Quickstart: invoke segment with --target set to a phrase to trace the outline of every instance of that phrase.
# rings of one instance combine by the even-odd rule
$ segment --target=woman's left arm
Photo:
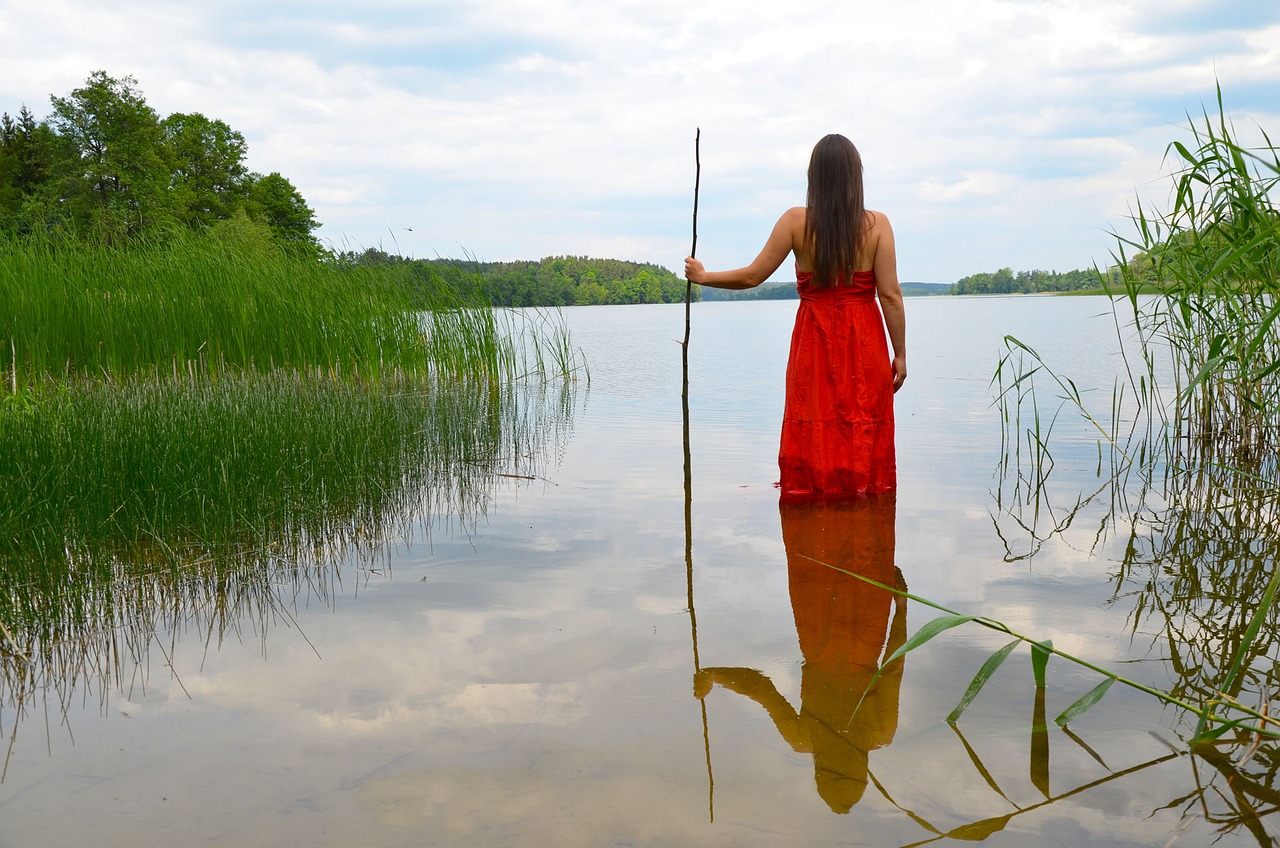
[[[886,216],[877,212],[875,228],[877,238],[873,263],[877,288],[877,293],[893,353],[893,388],[895,392],[902,387],[907,375],[905,312],[902,293],[898,277],[896,258],[896,247],[892,229]]]

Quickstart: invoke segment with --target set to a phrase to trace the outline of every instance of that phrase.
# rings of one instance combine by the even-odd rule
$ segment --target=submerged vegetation
[[[434,522],[471,521],[483,511],[497,473],[538,474],[543,448],[564,431],[568,385],[546,391],[532,385],[517,394],[501,384],[395,378],[370,383],[280,371],[208,380],[167,379],[45,387],[28,394],[26,406],[0,414],[0,454],[12,459],[0,468],[0,719],[11,710],[11,735],[33,703],[55,713],[81,687],[101,695],[139,675],[145,681],[151,644],[164,631],[175,632],[164,651],[175,651],[178,631],[193,631],[207,644],[247,627],[260,634],[274,621],[289,622],[298,600],[331,603],[330,587],[346,563],[369,569],[387,559],[387,543],[408,539]]]

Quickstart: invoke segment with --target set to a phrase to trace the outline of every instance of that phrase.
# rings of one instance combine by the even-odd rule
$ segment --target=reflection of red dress
[[[906,599],[859,579],[856,574],[905,592],[906,583],[894,563],[896,494],[841,498],[781,498],[782,536],[786,547],[791,600],[803,658],[799,709],[793,708],[768,677],[753,668],[708,666],[695,675],[695,695],[704,697],[716,683],[763,705],[781,735],[796,752],[812,753],[817,791],[835,813],[846,813],[861,799],[869,782],[869,752],[892,742],[897,727],[904,658],[885,663],[907,640]]]
[[[780,484],[784,494],[846,494],[886,492],[896,489],[892,371],[882,316],[876,300],[874,272],[861,270],[839,285],[824,288],[811,285],[812,273],[796,272],[801,299],[791,343],[786,384],[786,399],[779,456]]]
[[[876,670],[906,640],[906,606],[898,597],[890,621],[891,593],[851,576],[856,573],[885,585],[907,588],[894,566],[896,496],[891,493],[867,498],[796,500],[784,499],[780,505],[782,532],[787,554],[790,595],[803,658],[799,723],[808,751],[813,752],[817,789],[835,812],[845,813],[861,798],[868,782],[869,751],[892,742],[897,727],[903,660],[885,666],[877,679]]]

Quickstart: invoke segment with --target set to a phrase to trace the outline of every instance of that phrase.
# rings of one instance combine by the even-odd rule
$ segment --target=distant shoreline
[[[952,284],[936,283],[903,282],[901,285],[904,297],[914,298],[931,297],[964,298],[1046,297],[1059,296],[1095,296],[1114,297],[1125,293],[1121,290],[1111,291],[1101,288],[1074,290],[1031,292],[994,292],[963,294],[951,294]],[[735,302],[769,300],[799,300],[795,282],[767,282],[754,289],[742,290],[726,290],[703,288],[701,301],[706,302]]]
[[[701,299],[705,302],[767,300],[795,300],[799,299],[795,281],[768,281],[753,289],[741,290],[726,290],[703,287]],[[902,294],[907,297],[928,297],[949,295],[953,284],[946,283],[910,282],[901,282]]]

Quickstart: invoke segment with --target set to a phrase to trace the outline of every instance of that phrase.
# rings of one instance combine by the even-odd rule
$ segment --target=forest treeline
[[[482,262],[469,259],[448,259],[416,260],[385,253],[374,248],[360,253],[342,253],[342,258],[354,264],[369,265],[392,263],[409,265],[425,286],[436,284],[441,280],[462,294],[478,293],[492,305],[504,307],[661,303],[684,302],[687,283],[668,269],[655,264],[578,256],[553,256],[534,261]],[[698,300],[700,287],[694,287],[693,298]]]
[[[910,296],[1009,294],[1096,291],[1104,288],[1104,278],[1094,269],[1061,272],[1037,270],[1015,272],[1009,267],[993,272],[983,272],[964,277],[952,284],[938,283],[901,282],[903,295]],[[739,290],[705,289],[703,299],[708,301],[773,300],[786,300],[799,299],[794,283],[770,282],[753,289]],[[1118,290],[1121,286],[1118,269],[1113,268],[1104,272],[1107,282]]]
[[[572,256],[554,256],[535,261],[485,262],[452,259],[408,260],[371,250],[357,256],[347,255],[358,263],[402,261],[415,265],[422,279],[443,278],[455,289],[482,292],[493,305],[514,307],[683,302],[686,282],[666,268],[655,264]],[[1099,290],[1104,285],[1095,269],[1061,272],[1037,270],[1015,272],[1008,267],[1000,270],[967,276],[953,284],[901,283],[904,294],[909,296],[1041,293]],[[794,283],[768,283],[753,289],[738,291],[693,286],[694,301],[798,299]],[[1117,271],[1106,272],[1111,283],[1119,285]]]
[[[41,120],[24,104],[15,117],[6,112],[0,117],[0,236],[23,237],[43,235],[108,243],[160,238],[176,227],[197,231],[237,218],[245,219],[275,240],[306,252],[318,252],[319,246],[311,233],[320,225],[312,209],[290,181],[277,172],[264,175],[247,170],[245,136],[222,121],[196,112],[159,115],[146,101],[133,77],[115,78],[100,70],[65,96],[50,96],[51,113]]]
[[[956,295],[1061,292],[1096,290],[1104,287],[1104,283],[1098,272],[1092,269],[1062,272],[1038,270],[1013,272],[1009,267],[993,272],[979,273],[962,278],[952,285],[950,293]],[[1108,272],[1108,281],[1119,288],[1119,271]]]
[[[767,282],[755,288],[742,290],[733,290],[708,288],[703,290],[703,301],[780,300],[799,300],[799,294],[793,282]],[[901,282],[900,286],[904,296],[910,297],[921,296],[935,296],[951,294],[951,284],[941,283]]]

